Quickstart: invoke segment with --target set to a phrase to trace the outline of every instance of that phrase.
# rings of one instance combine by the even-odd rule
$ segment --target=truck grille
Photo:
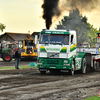
[[[52,59],[48,60],[47,59],[47,64],[59,64],[59,60],[55,60]]]

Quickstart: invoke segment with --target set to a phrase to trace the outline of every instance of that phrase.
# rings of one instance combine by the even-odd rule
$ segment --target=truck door
[[[76,44],[75,39],[73,33],[70,38],[70,56],[74,55],[75,53],[76,55]]]

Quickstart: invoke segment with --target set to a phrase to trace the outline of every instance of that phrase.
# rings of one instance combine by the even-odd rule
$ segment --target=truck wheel
[[[13,59],[12,58],[11,54],[7,53],[6,53],[4,54],[3,55],[3,61],[8,62],[9,62]]]
[[[97,71],[99,67],[99,62],[94,61],[93,71]]]
[[[69,70],[70,75],[74,75],[75,65],[74,60],[72,63],[72,67],[70,71]]]
[[[84,74],[86,73],[86,66],[87,68],[86,63],[86,59],[84,57],[82,63],[82,68],[81,72]]]
[[[97,70],[99,67],[99,62],[97,62]]]
[[[94,61],[93,70],[94,72],[97,68],[97,63],[98,62]]]
[[[46,73],[46,71],[40,71],[41,75],[45,75]]]

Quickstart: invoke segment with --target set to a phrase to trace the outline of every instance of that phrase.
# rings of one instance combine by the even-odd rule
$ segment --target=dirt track
[[[27,69],[23,69],[15,70],[17,69],[5,71],[0,71],[0,100],[81,100],[87,97],[97,94],[99,94],[100,82],[100,72],[94,72],[86,74],[77,74],[77,73],[73,76],[66,74],[63,73],[59,74],[53,74],[53,75],[48,72],[46,75],[40,75],[40,74],[37,68],[31,68]]]

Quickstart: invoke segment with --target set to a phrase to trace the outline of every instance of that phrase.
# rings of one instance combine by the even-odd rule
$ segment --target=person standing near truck
[[[20,49],[18,48],[15,53],[15,68],[18,69],[19,69],[19,64],[21,56],[20,51]]]

